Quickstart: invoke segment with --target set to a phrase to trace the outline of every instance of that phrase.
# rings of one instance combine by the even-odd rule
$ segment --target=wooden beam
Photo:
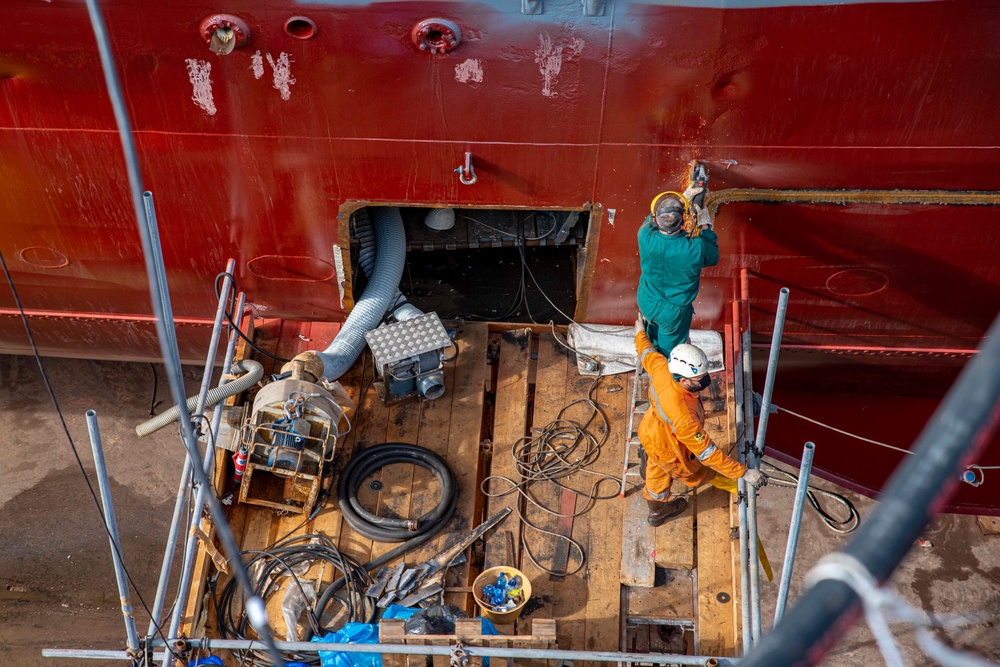
[[[455,474],[459,488],[457,515],[470,518],[470,524],[476,522],[475,511],[476,498],[479,494],[478,481],[479,444],[481,437],[485,389],[489,368],[486,357],[489,327],[485,324],[474,323],[464,325],[459,329],[456,343],[458,348],[453,385],[449,389],[452,395],[451,427],[448,434],[447,461]],[[444,602],[471,612],[471,594],[464,592],[446,593]],[[462,586],[471,586],[470,575],[470,566],[468,562],[452,568],[451,578]]]
[[[606,475],[609,481],[600,484],[599,491],[604,495],[614,495],[611,499],[598,501],[588,515],[589,535],[586,543],[588,562],[587,570],[584,643],[573,648],[602,651],[614,651],[618,648],[621,607],[621,584],[618,570],[615,566],[620,557],[619,546],[622,542],[623,526],[621,519],[621,502],[616,493],[618,486],[613,480],[619,479],[621,468],[622,444],[627,436],[627,418],[631,394],[628,382],[633,374],[623,374],[602,378],[593,396],[604,409],[609,425],[608,439],[603,446],[601,455],[590,468],[596,472]],[[607,663],[585,662],[581,666],[602,667]],[[609,393],[608,389],[621,388]]]
[[[493,432],[493,456],[491,471],[492,476],[505,477],[518,484],[520,480],[511,453],[513,445],[527,433],[527,405],[531,331],[526,329],[503,332],[501,336],[499,365],[496,392],[495,418]],[[512,516],[491,536],[486,538],[485,568],[501,565],[519,565],[510,561],[507,535],[512,533],[515,562],[520,552],[520,528],[516,516]],[[488,502],[487,517],[505,508],[517,509],[520,504],[518,493],[512,492],[504,496],[491,498]],[[510,482],[495,479],[490,482],[490,492],[499,493],[510,490]]]
[[[539,435],[548,423],[557,418],[559,411],[566,403],[568,359],[565,349],[558,345],[550,334],[541,334],[538,341],[538,354],[535,378],[534,406],[531,425],[531,435]],[[520,634],[526,634],[531,625],[534,614],[541,616],[554,614],[551,601],[555,599],[557,584],[551,581],[549,573],[536,566],[526,556],[521,559],[520,569],[532,582],[532,600],[528,607],[529,611],[518,619],[517,626]],[[528,528],[522,528],[522,540],[529,545],[535,558],[549,569],[553,569],[553,558],[560,538]],[[553,482],[544,480],[533,483],[530,490],[538,502],[556,511],[560,510],[562,489]],[[527,503],[525,509],[526,518],[541,529],[559,532],[559,518]],[[569,557],[575,559],[579,556],[572,552]]]
[[[707,486],[697,490],[697,501],[698,628],[699,655],[734,656],[736,632],[733,611],[735,590],[733,585],[730,537],[729,493],[715,487]]]

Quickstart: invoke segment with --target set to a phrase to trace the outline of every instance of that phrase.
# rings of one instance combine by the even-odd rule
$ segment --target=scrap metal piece
[[[416,585],[419,568],[411,568],[404,571],[404,572],[395,591],[397,595],[405,595]]]
[[[416,591],[399,602],[400,605],[406,607],[410,607],[430,597],[442,592],[444,589],[441,584],[434,584]]]
[[[367,597],[376,598],[381,597],[385,590],[393,573],[392,569],[384,566],[379,571],[374,580],[373,584],[369,586],[365,593]]]
[[[400,579],[405,568],[405,562],[401,562],[393,569],[393,573],[387,586],[386,590],[391,592],[396,590],[399,584]]]

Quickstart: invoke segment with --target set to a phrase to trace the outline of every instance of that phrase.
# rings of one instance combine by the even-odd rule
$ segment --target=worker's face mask
[[[673,374],[674,379],[679,383],[681,383],[684,388],[693,393],[697,393],[707,388],[711,385],[711,378],[707,373],[700,378],[696,380],[692,378],[685,378],[677,374]]]
[[[657,210],[655,217],[655,221],[657,226],[660,231],[668,234],[676,232],[680,229],[683,222],[683,207],[665,206]]]

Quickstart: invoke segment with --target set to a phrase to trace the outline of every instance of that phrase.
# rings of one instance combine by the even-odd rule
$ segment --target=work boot
[[[647,519],[648,524],[655,527],[660,526],[668,520],[683,513],[687,506],[687,498],[681,497],[666,501],[646,500],[649,512]]]

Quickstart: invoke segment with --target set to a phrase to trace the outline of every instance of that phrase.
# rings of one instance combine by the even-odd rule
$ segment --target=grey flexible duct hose
[[[324,376],[331,381],[338,379],[348,370],[365,347],[364,334],[378,325],[397,294],[404,267],[406,249],[405,234],[399,208],[385,207],[373,207],[368,209],[373,219],[377,244],[375,265],[364,293],[357,302],[334,341],[320,355],[324,362]]]
[[[375,265],[376,255],[376,242],[375,233],[366,209],[361,207],[355,214],[355,233],[359,248],[359,265],[366,276],[370,279]]]
[[[355,213],[355,233],[360,249],[358,262],[361,269],[369,279],[371,279],[376,257],[376,250],[375,233],[366,210],[362,208]],[[409,320],[424,314],[422,310],[406,301],[406,297],[397,289],[395,295],[390,301],[389,307],[397,321]]]
[[[232,373],[242,373],[241,377],[214,388],[207,393],[205,404],[206,409],[230,397],[245,391],[260,381],[263,376],[263,367],[259,362],[252,360],[242,360],[232,364]],[[138,436],[142,437],[150,434],[176,421],[179,416],[179,408],[175,405],[168,410],[138,425],[135,430]],[[188,398],[187,407],[189,412],[196,409],[199,397],[198,395]]]

